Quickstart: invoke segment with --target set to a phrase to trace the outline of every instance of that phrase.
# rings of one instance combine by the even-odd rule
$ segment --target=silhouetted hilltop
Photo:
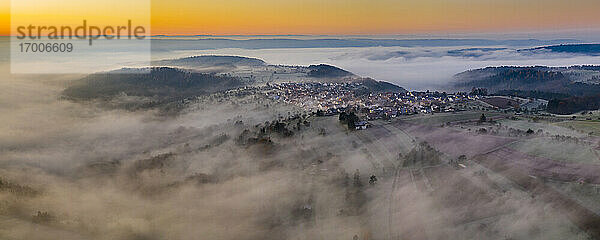
[[[206,55],[201,56],[195,56],[183,58],[167,60],[162,60],[154,62],[155,65],[165,65],[180,66],[184,67],[186,66],[191,67],[206,66],[204,67],[213,66],[229,65],[238,66],[261,66],[266,64],[263,60],[252,58],[237,56],[228,56]]]
[[[320,64],[318,65],[310,65],[308,68],[309,71],[307,75],[310,77],[319,78],[339,78],[355,76],[354,74],[345,70],[329,65],[324,64]]]
[[[394,92],[403,93],[407,92],[407,90],[401,87],[387,82],[381,81],[377,81],[373,79],[369,78],[364,78],[358,82],[361,82],[365,89],[364,93],[375,92]]]
[[[591,55],[595,56],[600,55],[600,44],[562,44],[560,45],[546,46],[520,50],[518,51],[523,52],[531,52],[533,53],[541,51],[547,51],[561,53],[573,53],[578,54]]]

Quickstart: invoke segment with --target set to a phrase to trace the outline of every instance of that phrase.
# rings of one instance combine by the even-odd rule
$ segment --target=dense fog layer
[[[2,80],[2,120],[0,156],[2,189],[0,193],[2,224],[0,235],[5,239],[213,239],[283,239],[295,234],[309,240],[315,224],[310,224],[311,203],[318,200],[334,206],[344,204],[342,190],[338,188],[336,177],[322,177],[323,184],[318,184],[306,171],[313,161],[328,154],[314,149],[311,138],[316,134],[308,130],[306,139],[262,141],[255,144],[246,144],[240,136],[245,129],[256,131],[256,125],[288,116],[291,108],[262,104],[251,99],[244,102],[222,102],[207,100],[192,107],[189,112],[176,117],[162,117],[152,111],[130,112],[97,108],[94,104],[78,104],[60,99],[59,93],[73,76],[36,76],[32,77],[10,76],[11,80]],[[357,227],[358,222],[346,223],[334,218],[330,223]],[[287,147],[291,144],[301,144],[302,147]]]
[[[169,53],[178,57],[189,55],[210,54],[237,55],[254,57],[262,59],[271,64],[302,65],[318,64],[322,63],[331,64],[347,70],[361,76],[370,77],[380,80],[387,81],[412,90],[421,90],[432,89],[445,90],[455,74],[468,70],[490,66],[560,66],[600,64],[600,57],[569,54],[545,53],[530,54],[516,51],[522,48],[502,46],[458,46],[456,47],[383,47],[347,48],[301,49],[259,49],[255,50],[241,49],[220,49],[212,50],[180,51]],[[155,56],[167,56],[161,54]]]
[[[449,169],[427,173],[435,176],[432,184],[437,189],[430,193],[419,191],[407,172],[397,170],[401,159],[412,157],[413,164],[443,164],[427,146],[408,140],[408,146],[390,152],[374,147],[382,143],[397,144],[397,139],[375,139],[350,133],[334,118],[315,118],[292,106],[279,104],[256,95],[230,96],[219,94],[199,100],[177,116],[163,116],[151,110],[134,112],[101,108],[93,103],[74,103],[60,98],[60,92],[78,76],[31,76],[3,75],[0,84],[0,210],[0,238],[5,239],[352,239],[355,235],[361,239],[416,239],[426,235],[434,239],[496,238],[500,236],[527,239],[560,239],[585,237],[563,217],[543,202],[537,201],[521,191],[499,194],[484,183],[475,188],[466,183],[481,181],[471,172],[459,173]],[[490,223],[468,225],[468,219],[490,219]],[[367,183],[372,174],[380,177],[376,184]]]

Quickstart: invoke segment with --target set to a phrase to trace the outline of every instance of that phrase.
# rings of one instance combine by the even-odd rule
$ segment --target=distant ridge
[[[266,64],[263,60],[252,58],[237,56],[206,55],[199,56],[195,56],[175,59],[155,61],[153,65],[163,65],[186,66],[216,66],[225,65],[248,66],[261,66]]]
[[[534,53],[542,51],[547,51],[559,53],[569,53],[580,54],[585,55],[600,56],[600,44],[563,44],[559,45],[545,46],[533,48],[521,50],[518,52],[530,52]]]
[[[256,49],[302,48],[333,48],[356,47],[440,47],[463,46],[505,46],[524,47],[565,44],[579,44],[585,42],[575,39],[561,39],[549,40],[527,39],[500,40],[484,39],[381,39],[359,38],[340,38],[298,39],[291,36],[288,38],[264,38],[242,39],[220,38],[219,37],[197,38],[190,37],[189,39],[163,37],[152,40],[152,49],[158,51],[165,50],[201,50],[227,48]],[[173,46],[172,42],[176,42],[178,46]]]

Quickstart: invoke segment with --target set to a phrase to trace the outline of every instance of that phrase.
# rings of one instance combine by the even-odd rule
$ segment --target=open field
[[[481,156],[490,157],[501,161],[508,166],[525,171],[534,176],[569,182],[582,181],[599,184],[600,182],[600,174],[597,173],[600,171],[600,165],[592,164],[568,163],[560,162],[545,158],[536,157],[522,153],[507,147],[504,147],[488,153]]]
[[[571,129],[578,131],[584,134],[587,134],[596,136],[600,136],[600,121],[593,120],[591,121],[567,121],[556,123],[554,125]]]
[[[579,230],[561,210],[551,210],[543,207],[553,201],[536,202],[531,200],[531,193],[525,189],[506,181],[503,177],[492,172],[488,174],[481,174],[484,168],[469,165],[466,169],[456,169],[447,164],[419,167],[403,167],[398,169],[393,176],[385,175],[380,179],[381,183],[377,188],[389,189],[389,198],[375,197],[374,201],[388,212],[387,225],[371,226],[372,238],[383,239],[463,239],[472,237],[498,239],[510,238],[519,239],[588,239],[587,234]],[[376,162],[386,162],[397,153],[406,152],[405,146],[413,146],[411,139],[426,141],[449,157],[455,157],[464,152],[470,157],[485,153],[514,141],[514,139],[487,135],[480,135],[453,129],[406,123],[390,123],[382,122],[375,122],[375,126],[366,130],[353,132],[360,144],[369,149],[368,153]],[[400,145],[392,141],[399,141]]]
[[[578,143],[566,141],[561,141],[550,138],[532,138],[511,144],[509,147],[521,152],[531,155],[563,162],[572,163],[600,164],[600,154],[595,146],[591,146],[585,143]]]
[[[500,109],[506,109],[518,106],[520,105],[518,101],[511,99],[507,97],[488,97],[480,100],[482,101]]]
[[[402,168],[397,173],[393,183],[384,183],[392,185],[395,190],[390,197],[390,229],[387,239],[405,238],[414,239],[427,239],[468,238],[474,236],[455,229],[469,232],[474,230],[480,238],[504,238],[508,237],[516,239],[589,239],[588,235],[580,231],[579,227],[585,229],[593,236],[597,236],[598,231],[592,222],[600,218],[579,204],[577,200],[573,200],[543,185],[535,187],[530,187],[526,181],[533,180],[527,174],[539,175],[541,177],[555,177],[563,181],[577,181],[576,176],[583,176],[590,181],[596,181],[598,169],[592,168],[588,165],[574,164],[560,164],[548,159],[532,157],[514,150],[507,152],[507,147],[521,144],[518,138],[514,138],[477,134],[452,128],[442,128],[430,124],[438,119],[422,123],[426,116],[415,121],[405,120],[393,123],[377,122],[374,127],[367,130],[354,133],[366,143],[378,143],[370,146],[374,156],[390,155],[376,152],[391,151],[384,146],[393,146],[389,142],[396,133],[411,135],[400,139],[406,144],[412,137],[418,141],[426,141],[444,154],[451,158],[464,154],[475,159],[485,156],[504,159],[502,168],[483,160],[484,165],[492,168],[478,167],[477,163],[468,164],[467,169],[455,169],[446,164],[427,168],[408,169]],[[530,223],[519,222],[519,230],[509,227],[508,219],[526,219],[535,223],[535,227],[526,227]],[[419,209],[420,215],[416,215],[408,209]],[[553,206],[556,210],[550,211],[542,206]],[[517,169],[524,171],[518,175],[512,172]],[[536,201],[531,201],[532,196],[539,196]],[[413,221],[407,222],[405,216],[409,216]],[[524,207],[532,212],[523,212]],[[537,211],[535,217],[529,215]],[[573,146],[574,151],[581,150]]]
[[[414,136],[420,141],[425,141],[436,147],[440,151],[451,156],[456,157],[463,155],[470,157],[488,151],[516,140],[513,138],[490,135],[482,135],[471,132],[462,131],[452,128],[442,128],[424,125],[405,123],[398,123],[394,125],[404,129],[407,132]]]
[[[443,124],[461,122],[470,122],[468,121],[477,122],[480,118],[481,114],[485,114],[488,119],[495,119],[503,115],[500,113],[493,112],[465,111],[466,112],[444,113],[437,113],[429,115],[423,114],[401,118],[403,120],[410,122],[418,122],[419,124],[439,126]]]
[[[450,236],[457,239],[473,237],[465,231],[475,231],[480,238],[502,238],[508,236],[518,239],[587,239],[586,235],[582,233],[559,211],[550,211],[539,208],[538,203],[528,201],[529,193],[491,177],[481,175],[472,167],[457,170],[443,163],[443,165],[417,169],[401,169],[397,174],[395,185],[403,186],[401,192],[405,195],[399,196],[397,192],[392,194],[394,203],[391,208],[391,218],[392,225],[399,225],[390,232],[391,240],[395,236],[412,239],[446,239]],[[412,134],[419,133],[418,139],[425,139],[428,131],[439,133],[437,128],[423,127],[419,128],[414,126],[408,128],[404,125],[388,124],[385,128],[397,128]],[[528,219],[534,222],[538,229],[534,235],[526,222],[520,222],[521,227],[517,230],[506,226],[508,219]],[[430,142],[439,149],[454,149],[450,145],[455,144],[460,145],[465,143],[460,141],[451,141],[444,146],[434,140]],[[481,143],[481,139],[473,135],[462,135],[454,130],[449,136],[457,139],[473,137]],[[482,151],[503,145],[505,141],[484,141],[487,145]],[[530,211],[543,215],[543,218],[525,216],[522,207],[526,207]],[[418,207],[423,213],[414,217],[409,210]],[[414,220],[410,222],[405,221],[406,214]],[[424,226],[414,225],[415,222],[424,224]],[[437,214],[426,214],[433,211]],[[418,205],[413,202],[420,201]]]
[[[559,192],[548,186],[541,180],[537,177],[533,176],[526,166],[520,166],[513,156],[502,153],[493,152],[495,154],[479,156],[476,160],[478,163],[502,175],[518,185],[522,189],[530,193],[532,199],[536,199],[540,203],[545,202],[550,206],[559,210],[562,214],[566,216],[581,229],[585,231],[594,238],[600,237],[600,215],[580,204],[578,200],[574,199]],[[532,172],[535,174],[538,172]]]
[[[582,184],[570,182],[548,181],[547,184],[565,195],[570,196],[577,200],[580,204],[593,211],[600,215],[600,201],[597,200],[600,199],[600,185],[592,184]]]
[[[600,196],[592,194],[585,195],[571,194],[564,195],[562,191],[555,190],[555,186],[547,185],[538,179],[546,179],[573,185],[578,181],[600,184],[600,164],[594,148],[590,144],[595,139],[583,138],[579,143],[547,143],[552,138],[510,137],[477,134],[454,128],[443,128],[421,123],[421,121],[402,121],[397,123],[389,124],[410,134],[420,141],[427,141],[438,150],[450,157],[455,157],[464,154],[476,160],[472,166],[468,164],[466,170],[473,169],[471,173],[482,177],[473,177],[473,175],[463,175],[466,179],[451,185],[457,196],[464,196],[459,191],[458,185],[467,188],[471,185],[478,186],[474,189],[467,190],[471,195],[484,188],[481,197],[471,201],[467,206],[472,209],[478,209],[477,201],[490,202],[485,196],[490,195],[492,199],[502,198],[506,192],[513,192],[512,198],[516,197],[515,193],[520,192],[525,196],[536,200],[536,206],[548,204],[558,210],[552,218],[565,217],[570,220],[560,220],[561,226],[554,229],[546,229],[541,232],[548,233],[542,239],[588,239],[588,235],[578,235],[576,228],[585,229],[591,236],[600,237],[600,229],[596,226],[600,221],[600,217],[595,210],[589,210],[587,206],[594,206],[594,201],[600,200]],[[473,215],[462,220],[464,229],[468,229],[472,222],[488,226],[494,224],[495,219],[509,218],[516,211],[496,206],[488,208],[499,210],[495,213],[487,213],[480,216]],[[583,136],[569,129],[555,126],[545,123],[536,123],[519,120],[503,120],[502,124],[525,130],[532,127],[537,127],[556,134],[560,133],[570,136]],[[426,189],[436,189],[451,181],[454,174],[441,168],[432,168],[425,171]],[[438,211],[458,211],[457,206],[451,200],[453,193],[442,198],[446,203]],[[533,239],[528,233],[520,234],[516,232],[511,232],[516,239]],[[488,232],[486,237],[491,237],[495,232]],[[570,232],[575,235],[563,235]],[[481,172],[489,172],[482,175]],[[588,204],[583,204],[585,200]]]
[[[524,120],[512,120],[504,119],[499,121],[502,125],[511,128],[518,129],[523,131],[527,131],[528,129],[532,129],[533,131],[537,131],[541,129],[544,133],[551,135],[559,135],[577,137],[582,137],[586,135],[576,131],[575,131],[566,127],[540,122],[536,122]]]

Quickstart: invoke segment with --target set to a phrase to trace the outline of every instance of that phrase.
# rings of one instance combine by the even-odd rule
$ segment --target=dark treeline
[[[322,64],[318,64],[320,65],[311,65],[307,68],[309,69],[308,76],[318,78],[328,78],[347,77],[355,75],[347,71],[330,65]]]
[[[352,112],[349,113],[343,112],[339,114],[339,121],[347,124],[349,130],[353,130],[355,127],[355,122],[356,124],[359,120],[359,117]]]
[[[556,99],[568,98],[570,96],[568,94],[558,93],[539,91],[531,90],[532,91],[514,90],[501,90],[496,92],[496,94],[505,96],[509,96],[525,98],[536,98],[543,99],[547,100]]]
[[[547,106],[547,111],[551,113],[560,114],[572,114],[580,111],[591,110],[595,110],[600,109],[600,95],[593,95],[595,96],[576,97],[572,97],[560,99],[556,99],[550,100]]]
[[[529,49],[526,51],[539,50],[549,50],[553,52],[566,53],[576,53],[594,55],[600,54],[600,44],[562,44],[560,45],[548,46],[533,48],[534,49]]]
[[[181,99],[234,88],[244,85],[238,78],[222,76],[211,74],[197,73],[175,68],[163,67],[157,67],[148,69],[125,69],[112,72],[92,74],[78,81],[72,86],[63,91],[63,95],[68,98],[80,100],[103,99],[109,99],[123,93],[129,96],[156,97],[163,99]]]
[[[514,68],[510,67],[499,67],[497,68],[489,68],[467,72],[458,75],[460,78],[464,77],[471,80],[455,84],[458,87],[469,87],[486,88],[494,91],[506,89],[525,90],[541,90],[555,92],[564,92],[563,86],[570,82],[567,77],[560,72],[554,72],[542,67]],[[490,75],[483,77],[470,77],[464,74],[475,74],[478,72],[490,72]]]
[[[581,96],[594,95],[600,93],[600,85],[573,81],[569,74],[565,74],[561,71],[574,70],[579,71],[583,70],[590,71],[598,71],[599,66],[581,66],[561,67],[561,68],[538,66],[532,67],[491,67],[480,69],[467,71],[454,76],[461,81],[455,83],[455,87],[463,89],[468,88],[485,88],[494,93],[502,91],[521,91],[519,94],[525,95],[526,97],[540,95],[545,99],[562,98],[567,96],[551,96],[546,93],[559,94],[564,94],[570,96]]]

